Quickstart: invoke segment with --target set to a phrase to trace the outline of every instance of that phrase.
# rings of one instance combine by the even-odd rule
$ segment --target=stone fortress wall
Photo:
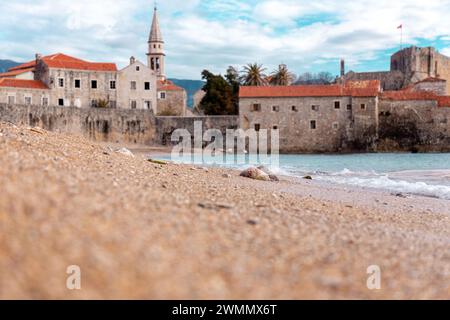
[[[204,117],[157,117],[151,112],[147,110],[131,109],[87,108],[65,107],[33,105],[13,105],[0,103],[0,120],[18,125],[38,127],[51,131],[82,135],[94,141],[121,143],[128,143],[148,145],[171,145],[170,138],[174,130],[180,128],[187,128],[193,135],[194,121],[202,121],[204,131],[219,128],[225,135],[226,129],[238,129],[238,116]]]

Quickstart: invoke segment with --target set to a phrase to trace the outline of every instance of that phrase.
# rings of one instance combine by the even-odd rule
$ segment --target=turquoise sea
[[[388,153],[373,154],[325,155],[280,155],[277,164],[269,166],[276,174],[300,177],[310,175],[316,180],[339,184],[373,188],[405,193],[415,194],[446,199],[450,200],[450,153],[440,154],[430,153],[426,154]],[[249,157],[247,155],[247,162],[240,164],[231,163],[227,164],[214,158],[215,162],[210,158],[206,158],[201,162],[195,164],[222,166],[238,169],[257,164],[253,161],[248,161]],[[168,156],[159,158],[179,162],[191,163],[191,159],[172,159]]]

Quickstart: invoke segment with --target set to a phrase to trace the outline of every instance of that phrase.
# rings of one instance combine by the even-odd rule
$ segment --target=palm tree
[[[267,85],[266,75],[263,73],[267,70],[262,66],[264,65],[259,65],[256,63],[252,64],[249,64],[245,66],[242,72],[243,74],[241,78],[243,85],[248,86],[262,86]]]
[[[270,84],[276,86],[288,86],[292,84],[295,80],[296,76],[288,70],[287,66],[283,64],[279,65],[278,69],[274,71],[271,75]]]

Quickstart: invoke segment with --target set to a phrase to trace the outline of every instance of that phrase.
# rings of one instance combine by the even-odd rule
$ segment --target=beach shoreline
[[[447,200],[437,199],[286,177],[281,177],[281,182],[263,182],[239,177],[239,171],[222,168],[207,168],[169,163],[165,165],[148,162],[146,148],[130,148],[135,157],[115,152],[123,146],[90,142],[80,137],[0,123],[0,183],[3,187],[0,198],[0,299],[13,299],[255,299],[450,299],[450,266],[450,209]],[[83,290],[70,292],[65,286],[66,268],[70,265],[79,265],[83,273]],[[382,290],[367,289],[367,267],[378,265],[382,271]],[[167,153],[168,148],[150,151],[151,157]]]

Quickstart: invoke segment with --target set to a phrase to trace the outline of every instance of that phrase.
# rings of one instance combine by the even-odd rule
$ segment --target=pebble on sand
[[[241,172],[240,176],[256,180],[265,181],[271,181],[271,180],[268,174],[259,169],[255,167],[251,167]]]
[[[116,151],[117,153],[131,157],[134,157],[134,155],[131,151],[126,148],[122,148]]]

